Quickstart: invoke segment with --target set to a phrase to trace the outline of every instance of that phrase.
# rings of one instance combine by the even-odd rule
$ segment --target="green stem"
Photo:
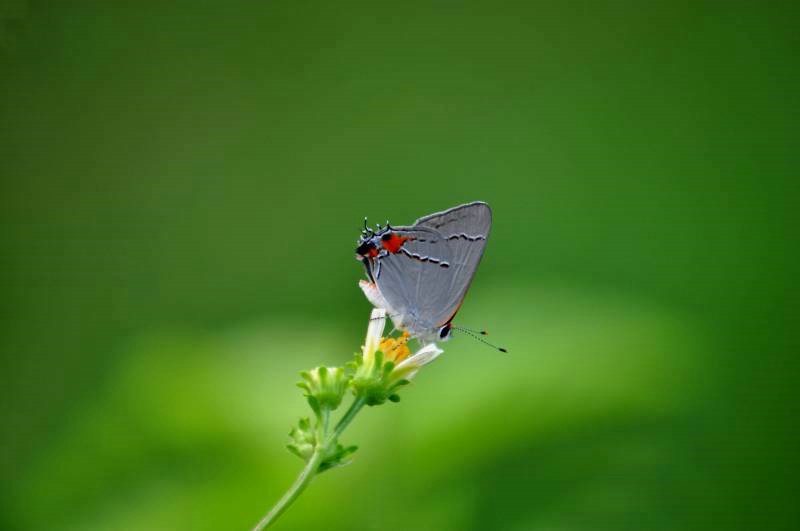
[[[326,442],[327,445],[337,440],[340,435],[358,413],[365,404],[367,400],[362,396],[357,396],[355,400],[351,404],[347,411],[339,421],[335,427],[334,432]]]
[[[259,523],[253,529],[253,531],[260,531],[264,529],[274,522],[291,504],[303,491],[311,481],[316,473],[322,458],[323,452],[321,448],[317,448],[295,481],[289,489]]]
[[[351,404],[349,408],[336,425],[332,434],[328,435],[329,412],[325,412],[323,423],[325,435],[324,443],[318,446],[294,483],[275,505],[253,529],[253,531],[261,531],[273,523],[299,496],[310,483],[316,473],[324,455],[333,443],[334,445],[341,434],[365,404],[365,398],[358,396]]]
[[[322,420],[320,428],[321,432],[318,433],[319,440],[324,441],[329,431],[330,414],[331,412],[329,408],[323,408],[321,414],[322,412]]]

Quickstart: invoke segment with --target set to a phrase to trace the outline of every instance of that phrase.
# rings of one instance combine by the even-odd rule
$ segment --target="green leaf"
[[[357,446],[353,445],[345,447],[337,443],[336,449],[321,462],[318,469],[318,473],[320,473],[330,469],[348,464],[352,461],[348,459],[358,448]]]

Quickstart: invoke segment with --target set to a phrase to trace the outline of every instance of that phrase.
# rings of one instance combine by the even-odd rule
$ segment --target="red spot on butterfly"
[[[381,238],[381,244],[384,249],[391,253],[396,253],[400,251],[406,241],[407,241],[411,238],[405,236],[401,236],[395,233],[385,233]]]

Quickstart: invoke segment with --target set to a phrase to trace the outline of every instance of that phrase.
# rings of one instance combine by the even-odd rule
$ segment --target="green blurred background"
[[[487,200],[495,212],[492,238],[458,323],[488,329],[511,353],[499,354],[466,337],[454,337],[441,359],[423,371],[399,404],[365,410],[343,439],[360,445],[354,465],[320,476],[275,529],[376,530],[487,530],[798,529],[798,451],[796,245],[799,9],[794,3],[666,2],[451,3],[195,2],[72,3],[71,7],[2,0],[0,6],[0,242],[1,337],[0,529],[9,530],[247,530],[289,485],[302,463],[283,449],[289,426],[308,410],[294,384],[301,369],[347,361],[362,342],[370,307],[355,284],[364,273],[352,254],[363,216],[399,224],[472,199]]]

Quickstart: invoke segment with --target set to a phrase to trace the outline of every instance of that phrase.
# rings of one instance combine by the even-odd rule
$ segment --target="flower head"
[[[310,371],[305,371],[301,373],[304,381],[297,384],[302,390],[306,391],[306,396],[315,412],[319,413],[318,409],[323,409],[334,410],[339,406],[346,391],[349,380],[342,367],[329,367],[321,366],[315,368]]]
[[[386,321],[386,313],[384,309],[377,308],[372,311],[367,335],[361,356],[356,357],[356,370],[352,383],[356,394],[365,397],[368,405],[379,405],[387,400],[400,401],[395,391],[400,387],[407,384],[421,367],[431,362],[443,352],[435,343],[429,344],[412,355],[408,346],[409,336],[406,332],[398,338],[389,337],[383,338],[382,336]]]

